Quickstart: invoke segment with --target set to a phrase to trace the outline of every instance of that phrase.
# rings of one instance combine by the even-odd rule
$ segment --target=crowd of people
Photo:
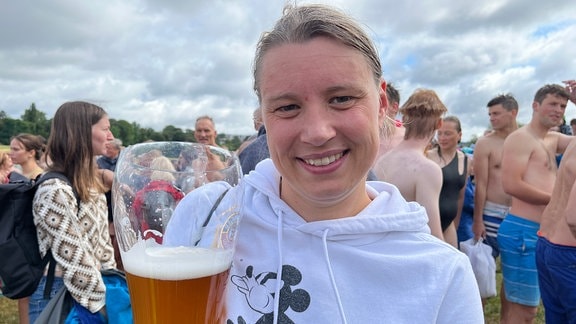
[[[321,5],[288,6],[274,28],[260,37],[254,61],[254,87],[260,106],[253,112],[255,135],[237,151],[245,176],[242,184],[233,190],[243,190],[244,215],[238,231],[237,250],[229,277],[266,273],[282,279],[270,290],[270,308],[256,308],[238,289],[230,288],[226,293],[229,323],[282,322],[398,322],[483,323],[482,302],[470,263],[458,249],[460,231],[491,246],[494,258],[500,257],[503,279],[500,295],[502,323],[532,323],[541,300],[549,323],[576,322],[576,277],[572,261],[576,256],[576,216],[569,211],[576,206],[576,161],[576,118],[566,125],[565,112],[569,100],[576,105],[576,81],[545,85],[534,93],[531,120],[520,129],[517,123],[519,105],[512,94],[498,94],[486,104],[491,129],[480,137],[468,154],[460,147],[463,130],[460,121],[431,89],[416,89],[401,106],[400,91],[385,80],[376,48],[358,23],[337,9]],[[99,270],[123,267],[114,235],[110,188],[123,142],[113,137],[107,113],[95,104],[80,101],[64,103],[55,113],[48,142],[36,135],[18,134],[11,139],[9,153],[0,152],[0,182],[36,178],[47,170],[65,174],[70,183],[54,178],[40,184],[33,205],[41,255],[51,251],[58,265],[51,295],[64,285],[80,309],[96,322],[106,322],[105,285]],[[33,296],[18,301],[21,324],[34,321],[49,301],[43,297],[45,277]],[[194,136],[198,143],[218,147],[215,121],[208,115],[196,119]],[[208,168],[218,168],[219,158],[207,150]],[[187,164],[185,155],[169,163],[175,171]],[[177,206],[173,217],[182,217]],[[70,250],[81,257],[69,257]],[[366,300],[377,301],[377,308]]]
[[[568,184],[563,179],[552,193],[557,174],[569,173],[570,163],[563,154],[574,136],[564,120],[568,100],[576,104],[576,81],[570,80],[561,85],[551,84],[542,86],[533,97],[533,116],[528,124],[519,129],[516,120],[519,108],[516,99],[510,94],[500,94],[491,99],[487,105],[491,127],[472,147],[460,148],[462,130],[457,116],[440,117],[432,112],[436,99],[432,90],[417,89],[399,110],[406,133],[403,140],[385,139],[381,145],[386,149],[373,168],[379,179],[395,184],[407,200],[416,201],[426,207],[431,225],[439,212],[442,225],[442,239],[455,246],[472,237],[491,246],[493,258],[501,258],[503,281],[500,293],[502,323],[531,323],[536,316],[538,304],[543,301],[547,321],[551,323],[566,323],[576,320],[575,295],[564,288],[559,296],[558,286],[574,287],[576,276],[569,271],[570,260],[558,261],[576,247],[568,224],[568,202],[574,177],[563,175],[573,181]],[[422,174],[427,174],[427,184],[418,186],[421,193],[428,188],[427,197],[418,196],[417,182]],[[425,166],[422,156],[435,162],[443,169],[439,178],[438,170]],[[426,145],[419,143],[411,128],[421,130],[420,140],[425,139]],[[408,155],[405,148],[415,148],[419,151]],[[559,261],[563,268],[558,271],[552,271]],[[431,204],[429,198],[440,196]],[[421,109],[417,115],[409,110]],[[427,133],[432,126],[434,136]],[[559,172],[558,164],[566,165]],[[547,257],[554,250],[555,258]],[[423,96],[429,91],[428,102]],[[550,215],[547,223],[544,215]],[[576,124],[575,118],[570,124]],[[435,147],[427,149],[427,145]]]

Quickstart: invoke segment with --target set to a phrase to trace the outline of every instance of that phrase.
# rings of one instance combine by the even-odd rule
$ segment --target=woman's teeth
[[[343,153],[339,153],[337,154],[319,159],[308,159],[304,160],[307,164],[315,166],[323,166],[328,165],[332,163],[343,156]]]

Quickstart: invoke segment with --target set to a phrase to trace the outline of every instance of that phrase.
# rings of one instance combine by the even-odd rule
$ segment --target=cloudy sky
[[[61,0],[28,0],[10,1],[4,0],[0,10],[0,108],[12,118],[19,118],[32,102],[50,118],[61,103],[71,100],[87,100],[105,107],[111,118],[122,119],[159,130],[168,125],[193,129],[195,117],[205,114],[213,115],[220,133],[252,134],[251,113],[258,103],[252,89],[251,65],[255,46],[261,32],[270,29],[281,13],[284,0],[115,0],[93,1]],[[384,77],[399,88],[403,102],[414,89],[422,87],[436,90],[449,109],[462,120],[465,140],[481,133],[489,126],[485,105],[495,94],[511,92],[521,105],[519,122],[529,122],[533,95],[541,85],[576,78],[576,6],[572,0],[527,1],[523,0],[454,1],[448,0],[342,0],[338,1],[314,1],[338,6],[359,20],[374,39],[382,57]],[[576,106],[569,104],[566,114],[568,120],[576,117]]]

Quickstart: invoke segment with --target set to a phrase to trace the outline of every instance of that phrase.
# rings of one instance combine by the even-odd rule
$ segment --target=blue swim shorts
[[[502,222],[499,229],[497,239],[500,248],[504,290],[507,301],[527,306],[538,307],[540,299],[540,292],[538,284],[538,275],[536,267],[535,256],[537,237],[537,232],[539,229],[539,224],[522,218],[509,213]]]
[[[576,323],[576,247],[560,245],[552,243],[543,237],[539,237],[536,250],[536,263],[538,271],[539,285],[541,289],[542,299],[545,310],[545,319],[546,323]]]

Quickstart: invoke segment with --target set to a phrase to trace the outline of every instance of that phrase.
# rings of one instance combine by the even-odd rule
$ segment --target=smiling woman
[[[406,202],[395,187],[383,182],[365,182],[378,152],[380,131],[387,103],[381,65],[375,47],[356,21],[334,8],[321,5],[287,6],[282,16],[271,31],[263,34],[257,46],[254,65],[254,88],[258,97],[267,133],[270,158],[263,161],[226,195],[236,190],[243,190],[242,215],[238,231],[237,245],[228,281],[226,310],[229,322],[293,322],[362,323],[384,318],[390,322],[426,322],[483,323],[482,309],[474,277],[467,257],[431,235],[425,210],[419,204]],[[194,228],[185,210],[201,205],[202,200],[215,201],[222,191],[199,188],[187,195],[175,209],[171,219],[180,221],[178,228]],[[185,241],[191,239],[184,230],[175,229],[171,234]],[[379,308],[366,311],[366,298],[378,300]],[[217,208],[227,209],[230,204],[225,198]]]

